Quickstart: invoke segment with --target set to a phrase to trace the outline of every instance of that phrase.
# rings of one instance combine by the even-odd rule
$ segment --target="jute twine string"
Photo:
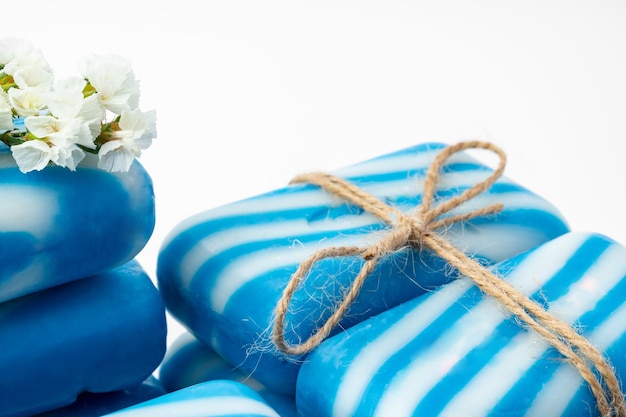
[[[597,402],[598,409],[603,417],[626,417],[624,398],[618,381],[612,368],[602,354],[585,338],[579,334],[567,323],[548,313],[545,309],[456,248],[445,239],[436,233],[436,229],[484,215],[496,213],[502,210],[503,204],[495,204],[463,214],[437,218],[487,190],[502,175],[506,162],[506,155],[500,148],[489,142],[469,141],[449,146],[438,154],[429,168],[425,181],[422,202],[413,216],[405,214],[343,179],[324,173],[313,173],[296,177],[291,183],[312,183],[349,202],[356,205],[373,214],[392,227],[378,244],[365,248],[353,246],[333,247],[319,250],[301,263],[293,275],[276,307],[273,334],[273,340],[277,348],[287,354],[298,355],[309,352],[319,345],[339,322],[357,296],[366,278],[374,269],[382,257],[407,246],[428,248],[473,281],[483,292],[494,298],[515,316],[547,341],[574,366],[589,386]],[[323,259],[343,256],[360,256],[366,261],[345,297],[329,319],[307,339],[300,344],[292,345],[285,340],[285,319],[292,297],[315,263]],[[485,149],[497,154],[500,159],[499,165],[489,177],[461,193],[433,208],[435,191],[441,168],[450,155],[467,149]],[[594,367],[600,378],[593,372]]]

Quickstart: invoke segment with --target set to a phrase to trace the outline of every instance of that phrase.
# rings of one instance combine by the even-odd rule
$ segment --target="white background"
[[[157,109],[159,136],[140,159],[153,178],[157,203],[157,225],[149,244],[137,258],[154,278],[159,247],[174,225],[195,213],[284,186],[292,176],[305,171],[333,169],[426,141],[452,142],[478,138],[492,141],[506,150],[509,160],[506,175],[551,201],[561,210],[573,229],[600,232],[626,244],[626,225],[624,204],[626,120],[626,4],[623,0],[517,1],[490,0],[398,1],[194,1],[190,0],[154,1],[27,1],[3,3],[0,35],[25,38],[42,49],[58,78],[77,74],[77,61],[87,54],[118,54],[130,60],[142,87],[141,110]],[[171,319],[169,342],[176,338],[183,329]]]

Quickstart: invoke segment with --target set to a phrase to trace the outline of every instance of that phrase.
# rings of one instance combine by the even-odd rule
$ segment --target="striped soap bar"
[[[0,143],[0,200],[2,207],[0,211],[0,302],[46,288],[102,272],[131,260],[146,244],[153,231],[155,219],[152,181],[141,165],[136,161],[126,173],[109,173],[96,168],[97,157],[89,155],[74,172],[64,168],[52,166],[25,174],[19,171],[7,147]]]
[[[71,404],[79,394],[86,391],[94,393],[111,392],[135,387],[152,374],[164,357],[166,344],[166,328],[165,307],[154,284],[138,263],[134,260],[115,269],[21,297],[0,304],[0,417],[28,416]]]
[[[287,283],[299,264],[309,255],[324,247],[350,245],[364,246],[376,242],[387,227],[381,220],[355,206],[348,204],[313,185],[292,185],[272,192],[203,212],[183,221],[166,238],[159,255],[157,274],[160,289],[170,312],[199,339],[210,346],[228,361],[275,392],[293,393],[301,358],[286,357],[275,349],[270,338],[274,309]],[[569,230],[558,211],[550,203],[507,178],[500,178],[489,190],[455,210],[454,214],[463,213],[498,202],[505,204],[503,212],[448,227],[443,233],[457,247],[486,263],[493,263],[527,250]],[[340,327],[345,328],[447,282],[450,278],[442,261],[425,250],[417,251],[407,248],[382,260],[366,282]],[[333,173],[352,182],[384,201],[406,212],[413,210],[421,200],[426,170],[445,144],[423,144],[344,168]],[[301,289],[295,294],[286,320],[287,340],[293,344],[308,336],[326,320],[364,261],[356,256],[323,260],[316,264]],[[444,167],[436,194],[436,199],[446,199],[459,194],[493,172],[464,151],[452,156]]]
[[[254,391],[249,387],[239,382],[228,380],[214,380],[191,386],[108,415],[118,417],[168,417],[172,416],[181,417],[282,417],[273,409]]]
[[[221,379],[233,380],[243,383],[259,393],[264,400],[283,417],[297,417],[295,396],[276,393],[268,389],[253,378],[249,377],[238,369],[227,362],[212,349],[189,333],[185,332],[178,337],[169,347],[166,355],[159,369],[159,380],[163,387],[169,392],[178,390],[207,381]]]
[[[589,388],[572,365],[564,361],[555,348],[533,331],[523,327],[495,299],[483,295],[469,279],[464,277],[422,296],[389,310],[323,342],[307,359],[300,372],[297,385],[297,400],[299,411],[304,417],[381,416],[436,416],[493,417],[516,416],[533,417],[562,416],[566,417],[599,415]],[[558,318],[571,324],[614,364],[618,380],[626,380],[626,298],[626,248],[603,236],[585,233],[568,233],[535,249],[493,266],[495,272]]]

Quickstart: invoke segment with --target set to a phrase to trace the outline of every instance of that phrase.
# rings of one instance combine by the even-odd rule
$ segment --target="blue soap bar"
[[[276,305],[291,276],[302,261],[321,248],[347,245],[366,246],[377,241],[388,227],[381,220],[313,185],[292,185],[269,193],[209,210],[182,221],[166,238],[159,255],[157,273],[159,286],[169,311],[199,339],[210,346],[228,361],[276,392],[294,394],[297,373],[303,357],[287,357],[275,348],[270,338]],[[447,228],[441,232],[455,246],[485,263],[494,263],[522,252],[568,231],[568,227],[557,209],[545,200],[503,176],[486,192],[455,210],[454,215],[497,203],[504,203],[504,210],[499,214],[480,217]],[[451,278],[442,260],[427,251],[405,248],[382,260],[366,281],[358,297],[338,327],[344,329],[369,317],[448,282]],[[422,144],[342,169],[332,173],[354,183],[371,194],[408,214],[421,202],[425,172],[445,144]],[[315,265],[301,288],[293,297],[286,320],[286,340],[294,344],[308,337],[327,319],[364,262],[359,256],[322,260]],[[465,151],[452,156],[445,164],[436,194],[437,200],[458,195],[493,172]]]
[[[99,393],[127,389],[138,385],[153,373],[165,354],[166,332],[165,306],[154,284],[135,260],[109,271],[15,299],[0,304],[0,339],[2,345],[0,359],[0,417],[27,416],[61,407],[74,402],[78,394],[85,391]]]
[[[102,272],[130,261],[146,244],[153,231],[155,220],[154,194],[151,179],[142,166],[135,160],[128,173],[110,173],[97,168],[97,157],[89,155],[74,172],[57,166],[50,166],[41,171],[35,171],[24,174],[16,166],[8,147],[0,143],[0,201],[2,205],[0,212],[0,302],[46,288]]]
[[[50,411],[38,414],[34,417],[99,417],[152,399],[166,394],[165,390],[157,379],[152,376],[145,381],[137,386],[128,389],[96,394],[87,392],[80,395],[74,403],[64,407]]]
[[[304,417],[418,416],[488,416],[565,417],[598,415],[595,399],[579,373],[547,341],[512,317],[496,299],[484,295],[469,279],[464,277],[441,288],[389,310],[323,342],[307,359],[300,372],[297,384],[297,400],[299,411]],[[496,265],[494,271],[553,315],[570,324],[594,345],[614,367],[618,380],[626,381],[626,301],[626,248],[603,236],[585,233],[569,233],[528,252]]]
[[[169,347],[165,357],[159,369],[159,380],[168,393],[207,381],[221,379],[233,380],[243,383],[259,393],[264,400],[283,417],[297,417],[297,412],[295,402],[295,396],[275,393],[227,362],[212,349],[198,340],[186,331],[176,339]]]
[[[109,416],[122,417],[140,417],[148,416],[153,417],[166,416],[189,417],[282,417],[274,410],[254,391],[249,387],[239,382],[228,380],[214,380],[191,386],[111,414]]]
[[[249,378],[233,365],[227,362],[212,349],[189,333],[185,332],[178,337],[168,348],[164,359],[159,368],[159,380],[166,391],[171,392],[207,381],[219,379],[232,380],[244,383]]]

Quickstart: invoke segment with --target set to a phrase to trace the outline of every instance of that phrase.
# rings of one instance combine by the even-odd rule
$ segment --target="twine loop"
[[[334,195],[371,213],[391,227],[379,242],[368,247],[344,246],[320,249],[302,262],[292,276],[276,306],[273,333],[273,342],[280,351],[290,355],[302,355],[314,349],[327,338],[340,321],[358,295],[360,289],[381,258],[408,246],[426,248],[431,250],[464,276],[469,277],[480,290],[494,298],[509,311],[548,342],[573,365],[588,384],[597,402],[598,409],[603,417],[626,417],[626,410],[621,388],[612,368],[605,358],[589,341],[579,334],[567,323],[550,314],[542,307],[505,281],[500,279],[487,269],[457,249],[435,230],[481,216],[498,213],[503,210],[503,204],[497,203],[464,213],[444,216],[456,208],[490,188],[503,173],[506,163],[506,154],[493,143],[478,141],[467,141],[446,147],[435,157],[428,170],[425,180],[421,203],[413,215],[406,214],[398,209],[387,204],[353,184],[333,175],[321,172],[301,175],[293,179],[290,183],[308,183],[316,185]],[[309,338],[298,344],[289,344],[285,339],[285,320],[292,297],[315,263],[324,259],[359,255],[365,262],[341,302],[330,317]],[[433,206],[436,188],[443,165],[453,154],[468,149],[483,149],[495,153],[499,158],[499,164],[492,174],[460,194]]]

